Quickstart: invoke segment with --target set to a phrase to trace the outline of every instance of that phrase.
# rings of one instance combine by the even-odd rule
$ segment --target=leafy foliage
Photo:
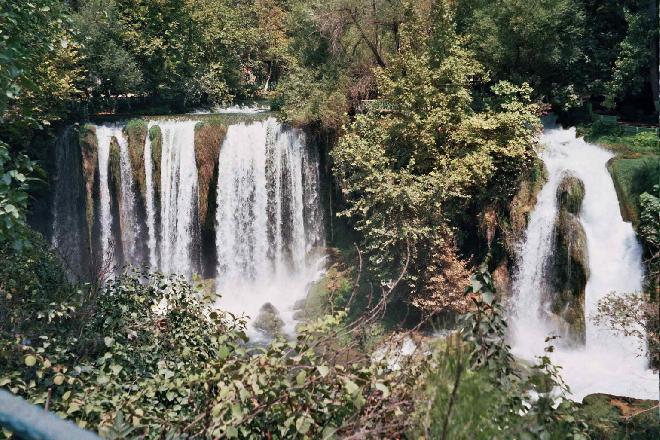
[[[78,94],[77,86],[81,73],[78,63],[78,51],[63,3],[58,0],[36,0],[27,2],[3,2],[2,21],[2,31],[0,35],[0,59],[2,63],[0,70],[0,117],[4,125],[3,130],[11,132],[41,125],[62,115],[66,103]]]
[[[584,78],[578,73],[585,60],[584,47],[579,42],[583,41],[585,34],[585,12],[575,0],[512,0],[478,1],[459,2],[460,14],[464,17],[461,23],[469,40],[469,46],[475,50],[478,60],[490,69],[495,79],[511,81],[516,84],[529,83],[538,95],[549,97],[559,103],[573,105],[579,102],[579,92]]]
[[[428,271],[438,255],[456,255],[454,228],[464,215],[466,208],[487,198],[508,197],[507,182],[515,181],[520,172],[530,165],[534,156],[538,119],[529,97],[530,87],[516,87],[509,83],[498,83],[476,104],[472,87],[485,78],[485,71],[451,30],[453,25],[451,15],[422,16],[401,28],[401,51],[390,59],[388,67],[375,71],[379,94],[378,107],[356,117],[331,153],[348,207],[342,214],[350,218],[364,239],[364,247],[378,276],[386,280],[395,273],[400,263],[410,256],[411,264],[407,281],[412,291],[428,297],[432,279],[443,273],[448,274],[448,285],[460,290],[467,277],[459,258],[450,258],[434,273]],[[432,35],[427,41],[422,38],[423,33]],[[456,293],[445,292],[458,300]]]
[[[6,144],[0,141],[0,247],[10,243],[17,251],[30,244],[26,238],[27,232],[26,219],[25,215],[28,203],[29,182],[36,179],[32,176],[36,164],[23,154],[12,157]]]
[[[351,362],[341,361],[342,345],[335,346],[333,334],[341,329],[342,313],[327,316],[302,328],[295,341],[277,340],[265,346],[246,345],[243,322],[211,307],[211,300],[178,277],[128,273],[104,286],[93,302],[93,311],[67,307],[62,314],[48,311],[61,305],[40,303],[45,309],[36,315],[48,320],[48,326],[39,327],[43,334],[30,336],[17,328],[3,333],[0,355],[6,368],[0,378],[0,385],[37,403],[48,404],[51,410],[109,438],[118,436],[157,438],[165,434],[206,432],[213,437],[264,438],[289,438],[294,435],[329,438],[357,430],[375,433],[395,432],[403,426],[416,379],[425,364],[420,362],[405,369],[390,369],[385,362],[372,362],[368,356],[351,355]],[[39,289],[24,293],[37,300]]]
[[[621,295],[611,293],[599,301],[597,312],[594,318],[596,323],[603,324],[617,334],[634,337],[638,344],[640,355],[648,353],[652,366],[656,369],[660,367],[660,313],[657,303],[657,299],[654,300],[645,295],[632,293]]]
[[[624,7],[624,15],[627,26],[627,31],[618,48],[618,56],[615,62],[611,80],[606,85],[606,97],[605,106],[614,107],[616,103],[628,94],[641,94],[644,83],[643,72],[646,72],[651,64],[651,52],[648,48],[649,42],[653,41],[654,35],[658,33],[656,22],[658,18],[647,13],[644,8],[648,8],[645,2],[630,2],[638,5],[635,12],[628,7]]]
[[[660,299],[658,296],[658,286],[660,286],[660,197],[646,192],[640,195],[640,220],[638,228],[638,233],[646,250],[648,272],[647,279],[647,291],[649,292],[651,299],[657,303]],[[654,185],[655,194],[660,195],[660,185]]]

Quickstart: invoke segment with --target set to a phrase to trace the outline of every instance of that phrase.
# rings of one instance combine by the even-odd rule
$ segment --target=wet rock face
[[[284,323],[279,314],[279,311],[270,303],[265,303],[261,308],[259,314],[254,323],[254,327],[259,331],[270,337],[275,337],[283,334]]]
[[[557,195],[558,207],[560,211],[564,211],[573,214],[578,215],[584,198],[585,190],[583,182],[578,178],[570,174],[567,174],[560,183],[557,190]]]
[[[551,312],[559,318],[565,324],[564,334],[571,343],[584,344],[585,338],[585,315],[584,310],[585,288],[589,273],[587,243],[586,235],[578,217],[584,195],[584,184],[576,177],[568,174],[560,184],[557,191],[558,207],[559,211],[554,224],[554,249],[551,270],[551,292],[548,299]]]

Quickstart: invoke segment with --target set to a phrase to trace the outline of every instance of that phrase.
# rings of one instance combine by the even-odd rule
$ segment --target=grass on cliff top
[[[631,157],[652,156],[660,155],[660,145],[659,140],[655,133],[648,131],[642,132],[635,134],[626,133],[622,127],[616,124],[601,121],[597,121],[591,124],[579,126],[577,130],[579,136],[584,136],[585,140],[589,142],[598,144],[610,150],[619,156]]]
[[[636,158],[616,157],[608,162],[608,167],[618,194],[623,218],[627,221],[631,221],[635,227],[638,224],[640,215],[639,196],[645,192],[653,193],[653,186],[660,182],[660,155],[648,155]]]
[[[591,124],[578,127],[578,135],[583,136],[589,142],[599,144],[617,155],[608,162],[608,169],[611,175],[618,195],[622,215],[625,221],[631,221],[635,227],[639,221],[639,196],[645,192],[653,193],[653,186],[660,183],[660,146],[658,138],[655,133],[648,131],[635,134],[627,134],[619,125],[603,121],[597,121]]]

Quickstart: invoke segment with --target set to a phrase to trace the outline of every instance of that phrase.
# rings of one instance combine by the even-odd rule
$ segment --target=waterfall
[[[198,249],[194,248],[199,235],[199,226],[197,217],[198,205],[197,171],[194,146],[196,121],[163,121],[158,123],[162,134],[161,169],[161,177],[160,181],[161,195],[160,217],[161,221],[160,254],[160,268],[163,272],[183,274],[190,277],[196,269]]]
[[[150,135],[150,130],[154,122],[149,122],[147,128],[147,132],[144,149],[144,157],[145,179],[146,186],[145,195],[145,207],[147,216],[146,220],[148,237],[149,267],[153,270],[158,269],[156,220],[154,194],[152,146]]]
[[[106,126],[96,126],[99,182],[99,219],[101,235],[101,257],[103,267],[113,268],[115,263],[114,254],[114,241],[112,237],[112,220],[111,200],[109,178],[109,161],[111,141],[117,130],[116,127]]]
[[[643,280],[642,251],[631,225],[622,219],[613,183],[605,164],[614,155],[575,136],[575,129],[546,128],[542,137],[545,148],[541,157],[548,171],[548,180],[538,195],[537,204],[530,216],[526,236],[521,247],[520,262],[514,285],[513,309],[511,318],[513,351],[519,357],[531,360],[544,353],[545,336],[558,333],[557,324],[545,319],[543,293],[547,287],[546,272],[553,247],[553,226],[557,210],[556,192],[564,172],[570,171],[584,182],[585,194],[579,218],[586,234],[590,274],[585,290],[586,342],[584,347],[572,348],[557,342],[551,357],[554,362],[562,367],[561,374],[571,389],[572,398],[579,401],[586,395],[593,393],[603,393],[649,399],[658,399],[658,378],[648,367],[647,359],[638,352],[638,342],[634,338],[614,334],[606,328],[599,327],[589,318],[596,313],[598,301],[611,292],[619,294],[640,292]]]
[[[77,277],[88,275],[89,248],[87,242],[89,235],[85,213],[80,207],[85,205],[85,185],[82,173],[81,152],[78,142],[78,132],[69,127],[57,141],[55,148],[56,171],[52,209],[53,215],[52,242],[53,247],[59,250],[60,254],[67,264],[71,274]]]
[[[303,132],[293,129],[286,129],[273,118],[267,120],[230,126],[219,154],[216,223],[216,242],[218,258],[216,289],[221,294],[220,304],[222,308],[255,318],[264,303],[270,303],[278,309],[286,325],[285,331],[293,331],[294,304],[305,296],[309,284],[317,274],[320,259],[311,254],[312,248],[322,242],[320,210],[318,202],[318,161],[312,165]],[[316,196],[309,195],[313,186]]]
[[[86,184],[95,188],[93,206],[87,207],[84,177],[81,168],[81,149],[72,136],[57,146],[57,175],[54,201],[53,243],[64,253],[70,253],[83,262],[87,258],[84,250],[98,246],[94,253],[104,255],[103,268],[109,275],[121,264],[148,265],[151,270],[180,274],[190,278],[205,268],[216,269],[214,278],[221,308],[256,319],[263,305],[270,302],[285,323],[284,331],[290,334],[294,331],[295,303],[304,298],[310,286],[322,270],[324,230],[320,196],[320,172],[317,152],[309,144],[303,131],[283,125],[271,117],[264,116],[225,126],[220,123],[216,128],[223,145],[195,145],[197,118],[171,120],[155,119],[147,123],[144,145],[139,144],[138,129],[126,130],[125,124],[109,124],[87,127],[96,133],[98,178]],[[201,230],[198,157],[213,161],[213,168],[206,162],[205,171],[212,170],[213,185],[204,200],[211,200],[210,210],[215,209],[215,223]],[[85,231],[86,213],[94,214],[94,233],[70,235],[74,223],[80,224],[75,230]],[[158,143],[148,135],[152,127],[158,127],[160,134]],[[145,163],[130,162],[141,155]],[[86,145],[87,152],[95,145]],[[202,238],[212,242],[202,244]]]
[[[120,184],[121,185],[120,208],[121,239],[124,258],[124,263],[139,264],[140,260],[140,256],[137,249],[140,235],[140,224],[138,220],[134,179],[128,148],[128,143],[121,128],[117,128],[115,132],[115,138],[119,146]]]

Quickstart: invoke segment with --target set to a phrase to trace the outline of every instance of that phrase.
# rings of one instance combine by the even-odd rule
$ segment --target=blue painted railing
[[[5,428],[20,438],[26,440],[99,440],[98,436],[77,426],[73,423],[64,420],[51,413],[45,411],[40,407],[33,405],[18,397],[4,390],[0,390],[0,427]]]

